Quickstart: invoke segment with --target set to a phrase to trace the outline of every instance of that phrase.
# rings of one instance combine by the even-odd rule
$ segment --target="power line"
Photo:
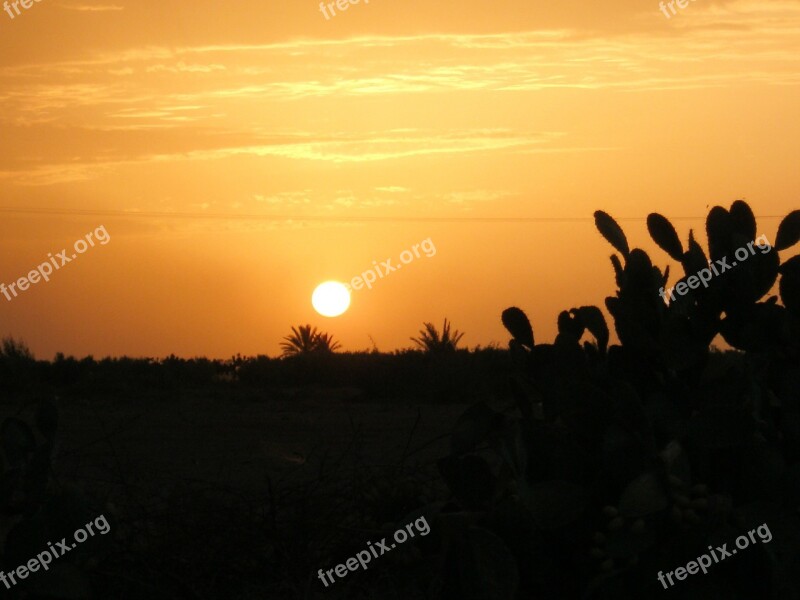
[[[241,220],[309,222],[349,223],[347,222],[390,223],[537,223],[582,222],[594,222],[593,217],[417,217],[395,216],[372,217],[368,216],[352,216],[342,217],[311,215],[274,215],[238,213],[236,214],[136,211],[85,209],[26,208],[0,207],[0,213],[15,214],[108,217],[123,218]],[[705,216],[680,216],[668,218],[673,221],[705,220]],[[645,221],[647,217],[614,217],[618,221]],[[755,217],[761,219],[782,219],[781,215],[766,215]]]

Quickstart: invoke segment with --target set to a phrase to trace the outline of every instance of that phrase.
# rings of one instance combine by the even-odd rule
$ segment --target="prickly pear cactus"
[[[778,254],[800,241],[800,213],[793,211],[780,225],[773,248],[760,243],[755,218],[747,203],[735,201],[729,209],[714,206],[707,218],[708,252],[703,250],[690,230],[686,246],[668,219],[653,212],[646,223],[654,242],[684,268],[680,281],[691,291],[668,301],[669,268],[658,269],[644,250],[630,247],[622,227],[606,212],[595,212],[596,227],[618,253],[610,256],[618,290],[605,300],[621,344],[608,347],[609,331],[600,308],[588,305],[559,313],[554,344],[534,344],[533,327],[520,307],[504,310],[500,319],[509,332],[516,411],[502,412],[480,402],[460,417],[451,437],[451,453],[438,464],[451,495],[438,518],[443,534],[442,572],[436,597],[515,599],[525,597],[640,598],[664,593],[653,574],[686,562],[713,543],[727,541],[764,521],[789,538],[800,534],[795,509],[800,499],[800,373],[797,319],[800,297],[800,256],[781,263]],[[783,596],[800,596],[800,586],[779,573],[792,571],[791,549],[771,553],[754,546],[746,568],[719,569],[685,585],[687,597],[721,597],[743,600],[780,589]],[[710,279],[707,286],[689,285],[689,279],[710,266],[708,260],[731,265],[731,270]],[[718,333],[744,353],[711,357],[709,346]],[[762,301],[778,280],[782,307],[774,296]],[[588,331],[595,343],[580,342]]]

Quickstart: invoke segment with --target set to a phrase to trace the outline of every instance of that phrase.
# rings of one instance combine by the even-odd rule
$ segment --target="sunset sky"
[[[451,320],[468,346],[508,341],[499,313],[513,304],[528,312],[538,341],[553,341],[558,311],[585,304],[600,305],[615,289],[608,245],[595,230],[591,213],[600,208],[620,219],[632,246],[644,247],[661,267],[671,263],[650,241],[643,218],[655,210],[673,219],[683,241],[692,227],[703,241],[706,208],[744,197],[759,217],[758,230],[773,241],[781,217],[797,207],[800,182],[800,1],[694,1],[667,20],[655,0],[578,1],[364,0],[326,21],[316,1],[41,0],[14,18],[0,11],[0,282],[11,283],[102,224],[111,237],[10,301],[0,295],[0,334],[22,338],[39,358],[70,355],[188,356],[276,355],[291,326],[310,322],[329,332],[348,350],[368,349],[371,335],[382,351],[407,346],[425,321]],[[342,317],[322,318],[310,305],[311,292],[321,281],[349,279],[430,237],[437,255],[416,260],[367,289],[353,292],[351,308]]]

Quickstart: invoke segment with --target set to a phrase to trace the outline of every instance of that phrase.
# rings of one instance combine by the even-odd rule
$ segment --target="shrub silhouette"
[[[34,361],[34,357],[32,353],[25,343],[21,340],[17,340],[9,336],[2,339],[2,347],[0,350],[0,360],[5,361],[20,363],[28,362],[29,363]]]
[[[425,322],[418,338],[410,338],[418,347],[430,353],[452,352],[456,350],[458,343],[465,333],[459,333],[456,329],[451,335],[450,324],[445,317],[441,335],[433,324],[429,322]]]
[[[0,395],[11,392],[17,392],[31,387],[35,379],[37,363],[32,353],[24,342],[10,337],[5,337],[0,344]]]
[[[307,324],[298,328],[292,327],[292,334],[283,338],[285,341],[280,344],[284,356],[324,353],[330,353],[341,347],[340,344],[333,340],[332,336],[326,333],[318,332],[316,327]]]

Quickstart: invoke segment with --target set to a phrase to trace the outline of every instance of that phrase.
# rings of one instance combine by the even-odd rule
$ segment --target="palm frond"
[[[432,323],[425,322],[419,336],[410,338],[413,342],[423,350],[431,353],[436,352],[447,352],[456,350],[458,344],[464,334],[454,330],[451,334],[451,326],[445,317],[441,334]]]
[[[318,352],[333,352],[342,346],[329,334],[317,331],[316,327],[307,324],[297,327],[299,328],[292,327],[292,334],[283,338],[284,341],[279,345],[283,350],[283,355],[288,356],[315,353]]]

